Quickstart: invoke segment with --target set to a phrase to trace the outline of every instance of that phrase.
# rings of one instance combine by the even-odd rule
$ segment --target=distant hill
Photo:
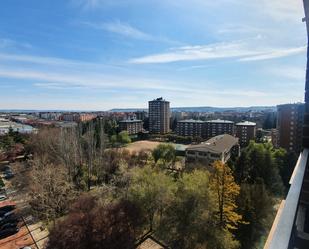
[[[256,111],[260,111],[264,110],[269,111],[276,111],[276,106],[263,106],[241,107],[211,107],[205,106],[207,107],[177,107],[171,108],[172,111],[177,112],[217,112],[234,111],[241,112]],[[90,111],[68,110],[22,110],[14,109],[10,110],[6,109],[1,110],[0,108],[0,113],[26,113],[47,112],[96,112],[98,111],[94,111],[88,110]],[[109,112],[127,112],[144,111],[148,111],[148,109],[146,108],[126,108],[118,109],[120,108],[114,109],[109,110]]]
[[[177,107],[171,108],[172,111],[177,112],[217,112],[234,111],[239,112],[258,111],[276,111],[276,106],[253,106],[251,107]],[[134,108],[126,108],[124,109],[112,109],[108,111],[113,112],[129,112],[142,111],[146,111],[149,109],[138,108],[132,109]]]

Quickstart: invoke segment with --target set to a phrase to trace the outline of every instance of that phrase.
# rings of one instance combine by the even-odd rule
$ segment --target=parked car
[[[10,223],[6,223],[0,227],[0,231],[11,228],[13,228],[17,227],[18,223],[19,222],[12,222]]]
[[[0,226],[11,223],[18,223],[20,221],[19,218],[18,218],[15,216],[12,216],[8,217],[4,218],[6,219],[0,220]]]
[[[8,199],[6,195],[2,194],[0,194],[0,201],[3,201]]]
[[[0,239],[3,239],[9,236],[16,234],[19,230],[19,228],[15,227],[17,228],[11,228],[0,231]]]
[[[5,212],[1,211],[0,214],[0,218],[1,216],[0,220],[2,218],[3,218],[13,215],[15,213],[13,209],[12,211]]]
[[[11,172],[7,172],[9,173],[5,173],[4,178],[6,179],[10,179],[14,177],[14,174]]]
[[[7,165],[3,167],[2,170],[2,171],[11,170],[11,167],[8,165]]]
[[[8,170],[7,168],[4,172],[4,174],[9,173],[13,173],[12,169],[10,167]]]
[[[14,210],[16,206],[14,205],[5,205],[7,206],[0,207],[0,212],[4,211],[7,212]]]

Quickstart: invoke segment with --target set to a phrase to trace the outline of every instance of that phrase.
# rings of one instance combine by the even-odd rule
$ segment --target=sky
[[[108,110],[112,108],[146,108],[148,101],[161,96],[170,101],[172,107],[207,106],[228,107],[265,105],[273,105],[303,101],[304,91],[306,56],[306,34],[305,25],[302,21],[304,14],[301,0],[150,0],[1,0],[0,7],[0,109],[75,110]]]

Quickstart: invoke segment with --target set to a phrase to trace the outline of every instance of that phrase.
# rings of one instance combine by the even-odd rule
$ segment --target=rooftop
[[[205,123],[205,121],[199,120],[188,119],[186,120],[177,121],[180,123]]]
[[[155,99],[151,101],[148,102],[156,101],[169,102],[164,99],[162,98],[164,97],[160,97],[160,98]]]
[[[216,120],[210,120],[205,122],[210,123],[228,123],[233,124],[234,122],[233,121],[225,120],[218,119]]]
[[[229,150],[238,143],[239,139],[235,137],[228,134],[222,134],[224,135],[219,135],[214,137],[210,139],[205,142],[198,145],[192,145],[187,148],[187,150],[191,150],[203,152],[208,152],[221,153],[225,151]]]
[[[237,126],[256,126],[256,123],[248,121],[242,121],[244,122],[240,122],[235,125]]]
[[[120,121],[118,122],[122,123],[131,123],[140,122],[144,122],[142,120],[134,119],[129,119]]]

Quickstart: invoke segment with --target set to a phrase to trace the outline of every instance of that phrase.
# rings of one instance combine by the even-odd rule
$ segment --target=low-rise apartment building
[[[219,135],[224,134],[234,135],[234,122],[228,120],[224,120],[219,119],[215,120],[205,121],[205,137],[208,138],[214,137]]]
[[[186,158],[187,162],[203,162],[206,166],[210,166],[214,161],[220,161],[226,163],[230,159],[232,155],[239,156],[240,150],[239,139],[235,137],[228,134],[222,134],[224,135],[219,135],[212,138],[202,143],[197,145],[193,145],[189,146],[186,150]]]
[[[119,121],[119,127],[121,131],[127,131],[129,135],[134,135],[139,133],[143,131],[143,122],[142,120],[138,120],[134,119],[136,120],[127,120]]]
[[[177,135],[182,136],[201,137],[205,136],[204,135],[203,133],[204,130],[205,122],[200,120],[195,120],[191,119],[189,120],[182,120],[177,122],[177,126],[176,131]]]

